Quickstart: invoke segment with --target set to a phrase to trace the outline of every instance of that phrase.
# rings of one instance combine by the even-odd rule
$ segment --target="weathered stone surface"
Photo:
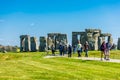
[[[28,35],[21,35],[20,38],[20,51],[30,51],[30,36]]]
[[[111,36],[113,36],[109,33],[103,33],[99,35],[102,37]]]
[[[88,44],[89,42],[89,49],[92,50],[97,50],[99,49],[101,44],[103,44],[101,43],[107,39],[105,39],[107,36],[108,40],[106,41],[110,41],[112,44],[113,40],[111,36],[113,36],[109,33],[101,33],[101,30],[99,29],[85,29],[85,31],[79,32],[72,32],[72,46],[76,46],[79,41],[80,41],[83,46],[87,40]],[[51,49],[52,44],[54,47],[55,45],[55,49],[58,49],[60,44],[62,44],[64,46],[68,44],[67,35],[68,34],[54,33],[48,33],[47,38],[43,36],[39,38],[41,39],[40,40],[39,51],[44,51],[48,49]],[[29,35],[21,35],[20,38],[20,51],[37,51],[37,41],[35,37],[31,37],[31,39]]]
[[[102,33],[101,35],[101,30],[99,29],[85,29],[85,32],[72,32],[72,46],[77,45],[78,41],[80,41],[83,46],[86,40],[87,42],[88,40],[89,45],[89,49],[92,50],[98,50],[101,44],[105,39],[105,37],[108,37],[108,42],[109,40],[112,44],[113,39],[112,41],[111,34],[107,33]],[[78,35],[80,35],[80,40],[78,40]]]
[[[42,51],[46,51],[47,45],[47,38],[43,36],[40,37],[40,42],[39,51],[44,52]]]
[[[30,40],[31,46],[31,50],[32,52],[36,52],[37,50],[37,41],[36,37],[31,37]]]
[[[120,38],[118,38],[117,49],[120,50]]]
[[[68,41],[67,40],[67,34],[55,33],[48,33],[48,41],[47,42],[48,48],[51,48],[52,45],[56,46],[55,47],[55,49],[58,49],[60,44],[65,45],[67,45]]]

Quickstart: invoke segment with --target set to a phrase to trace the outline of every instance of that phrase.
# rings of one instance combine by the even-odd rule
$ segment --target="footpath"
[[[115,59],[105,60],[104,57],[101,61],[101,58],[93,57],[83,57],[77,58],[79,57],[74,57],[72,58],[76,59],[89,60],[93,60],[106,62],[111,62],[120,63],[120,60],[119,59]]]
[[[109,62],[120,63],[120,59],[116,59],[104,60],[104,57],[101,61],[101,58],[93,57],[78,57],[80,58],[76,57],[72,57],[70,58],[75,59],[88,60],[94,60],[98,61]],[[57,55],[53,56],[51,55],[47,55],[49,56],[45,56],[44,58],[48,58],[61,57],[67,57],[67,55],[63,56]]]

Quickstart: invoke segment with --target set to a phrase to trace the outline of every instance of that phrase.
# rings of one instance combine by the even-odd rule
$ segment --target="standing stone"
[[[59,45],[62,44],[63,45],[67,45],[68,41],[67,40],[67,34],[55,33],[49,33],[48,36],[47,44],[50,49],[53,44],[55,47],[55,49],[59,49]]]
[[[120,38],[118,38],[117,47],[118,50],[120,50]]]
[[[67,43],[67,35],[65,34],[58,34],[56,38],[55,45],[57,50],[59,48],[59,44],[62,44],[63,46],[67,45],[68,41]],[[59,43],[57,43],[58,40]]]
[[[46,37],[40,37],[40,42],[39,51],[44,52],[42,51],[46,51],[47,45],[47,41]]]
[[[31,50],[32,52],[36,52],[37,50],[37,41],[36,37],[32,37],[30,38],[31,44]]]
[[[52,40],[51,37],[48,37],[47,40],[47,44],[48,50],[50,50],[52,45],[55,46],[53,42],[53,38]]]
[[[78,41],[77,37],[77,33],[76,32],[72,32],[72,46],[73,46],[77,45]]]
[[[113,38],[110,36],[108,36],[108,40],[112,45],[113,43]]]
[[[108,40],[111,41],[112,44],[113,39],[112,41],[111,34],[107,33],[103,33],[105,34],[101,33],[101,30],[99,29],[85,29],[85,32],[72,32],[72,46],[73,46],[77,45],[78,41],[79,41],[77,36],[80,35],[80,41],[83,46],[85,43],[85,41],[88,41],[89,45],[89,49],[92,50],[98,50],[102,42],[105,41],[105,37],[108,37]]]
[[[22,52],[23,51],[28,52],[26,51],[30,51],[30,36],[28,35],[21,35],[20,38],[20,51]]]
[[[86,40],[86,33],[84,32],[72,32],[72,46],[76,46],[80,40],[81,45],[82,44],[83,46]],[[78,37],[78,35],[79,35],[79,36]],[[79,39],[78,40],[78,38],[79,38]]]
[[[100,47],[103,41],[102,42],[102,37],[99,36],[98,39],[98,50],[100,50]]]

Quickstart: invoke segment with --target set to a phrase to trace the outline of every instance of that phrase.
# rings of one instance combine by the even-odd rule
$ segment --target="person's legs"
[[[103,53],[105,52],[101,51],[101,61],[103,57]]]
[[[85,50],[85,57],[88,57],[88,50]]]
[[[71,57],[71,52],[68,52],[68,57]]]
[[[54,55],[54,50],[52,50],[52,55]]]
[[[106,56],[106,60],[109,60],[110,50],[107,50]]]
[[[70,58],[72,54],[70,51]]]
[[[80,57],[80,51],[78,49],[78,57]]]
[[[108,58],[110,61],[110,50],[108,50]]]
[[[53,55],[55,56],[55,51],[53,51]]]
[[[60,51],[60,55],[62,56],[62,51]]]
[[[52,55],[54,55],[54,52],[52,50]]]
[[[80,57],[79,52],[80,51],[76,51],[78,52],[78,57]]]
[[[104,50],[103,53],[104,55],[104,59],[106,59],[107,50]]]
[[[68,58],[69,56],[69,51],[68,53]]]
[[[64,52],[62,51],[61,52],[61,53],[64,57]]]

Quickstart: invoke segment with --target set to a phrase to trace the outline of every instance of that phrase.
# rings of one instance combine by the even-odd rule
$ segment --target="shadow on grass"
[[[92,62],[92,60],[81,60],[81,62]]]

